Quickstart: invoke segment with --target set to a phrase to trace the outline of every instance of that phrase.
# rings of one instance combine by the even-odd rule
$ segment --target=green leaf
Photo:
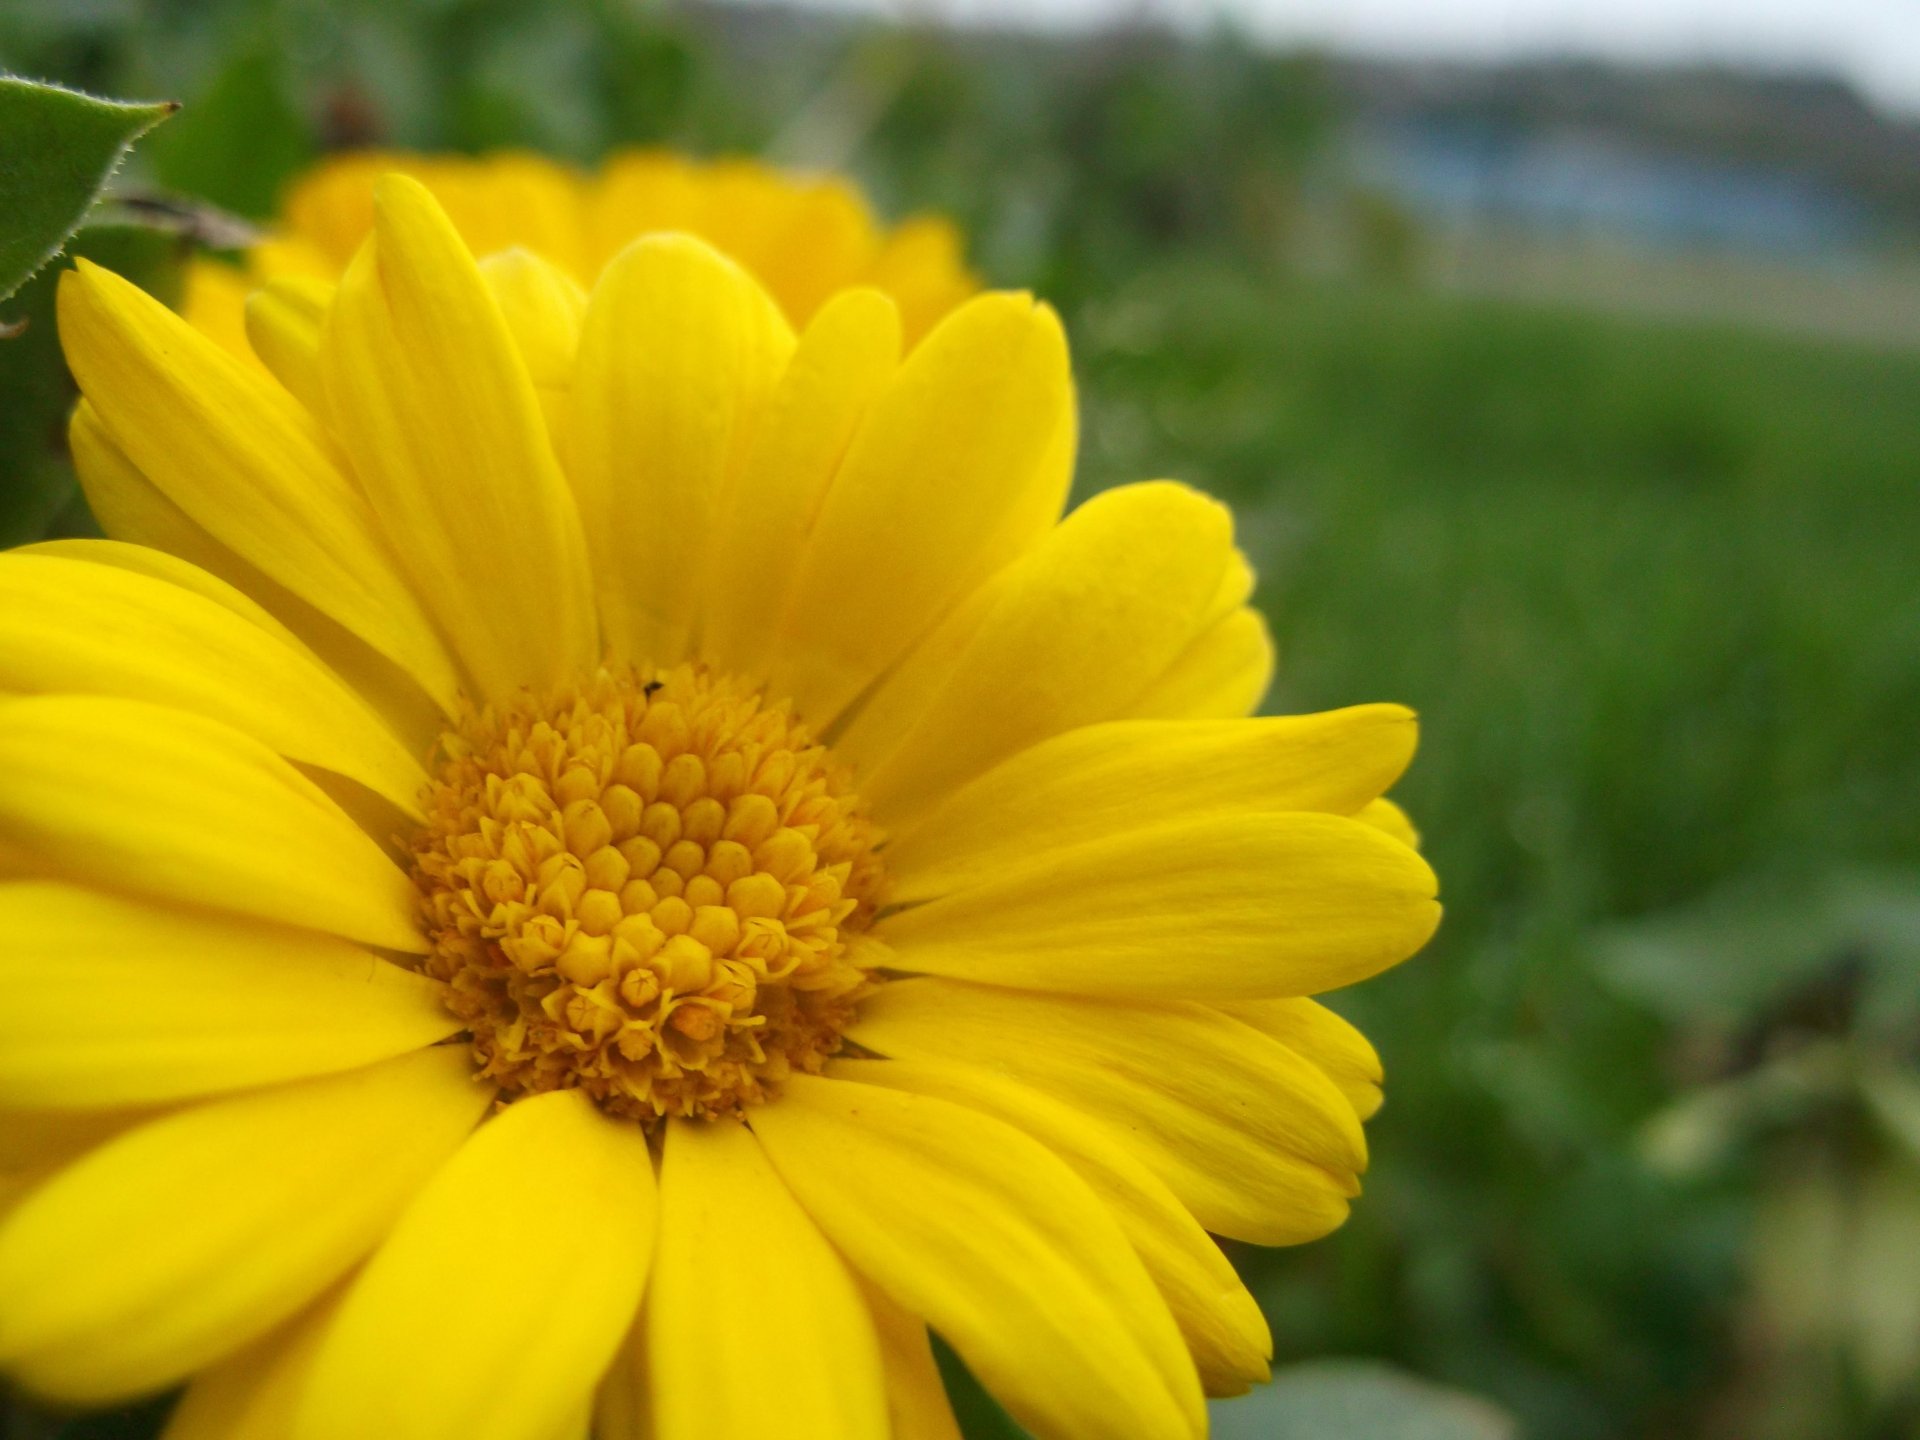
[[[1920,1163],[1920,1080],[1888,1064],[1869,1067],[1862,1078],[1862,1089],[1871,1112],[1877,1117],[1888,1138],[1907,1156],[1909,1163]]]
[[[1695,1178],[1720,1170],[1761,1138],[1808,1124],[1811,1119],[1851,1100],[1858,1086],[1858,1061],[1849,1041],[1816,1041],[1779,1055],[1730,1080],[1689,1090],[1646,1122],[1641,1132],[1640,1155],[1658,1172],[1678,1179]]]
[[[132,143],[178,108],[176,103],[134,104],[103,100],[59,87],[0,75],[0,300],[5,300],[57,254],[78,227]]]
[[[1768,876],[1736,881],[1691,903],[1661,913],[1607,927],[1594,937],[1595,962],[1602,980],[1673,1022],[1729,1029],[1745,1023],[1786,992],[1810,980],[1844,951],[1848,937],[1836,923],[1825,887],[1803,880],[1796,884]]]
[[[1332,1359],[1279,1370],[1271,1384],[1236,1399],[1210,1402],[1212,1440],[1332,1440],[1336,1437],[1364,1437],[1368,1440],[1519,1440],[1517,1422],[1496,1406],[1475,1396],[1428,1382],[1382,1362]]]
[[[311,124],[291,95],[285,62],[277,46],[264,42],[244,45],[230,57],[176,123],[159,135],[145,153],[160,181],[174,191],[198,196],[255,221],[273,216],[286,181],[313,157],[315,146]]]
[[[1920,1376],[1920,1172],[1909,1165],[1883,1165],[1858,1177],[1847,1289],[1850,1335],[1858,1371],[1875,1403],[1889,1405]]]
[[[1604,982],[1676,1024],[1730,1030],[1749,1023],[1800,991],[1859,966],[1864,978],[1864,1021],[1871,1030],[1902,1034],[1920,1015],[1920,876],[1906,870],[1881,871],[1838,868],[1823,874],[1788,878],[1760,873],[1738,879],[1687,905],[1603,928],[1592,936],[1595,969]]]

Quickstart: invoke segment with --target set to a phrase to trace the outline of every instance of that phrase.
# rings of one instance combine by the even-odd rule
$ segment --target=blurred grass
[[[1273,709],[1311,709],[1391,697],[1422,711],[1424,749],[1399,794],[1425,832],[1450,914],[1425,955],[1335,1001],[1377,1040],[1389,1073],[1369,1192],[1335,1240],[1294,1254],[1241,1257],[1259,1279],[1284,1354],[1378,1353],[1509,1401],[1544,1436],[1690,1433],[1705,1422],[1738,1275],[1745,1197],[1673,1188],[1637,1162],[1633,1132],[1676,1081],[1676,1035],[1601,986],[1588,960],[1595,927],[1687,901],[1739,876],[1765,876],[1771,889],[1852,866],[1912,866],[1920,857],[1920,753],[1910,719],[1919,703],[1920,356],[1349,284],[1274,282],[1170,259],[1075,317],[1086,405],[1086,483],[1171,472],[1234,500],[1283,656]]]
[[[1698,1435],[1724,1440],[1887,1440],[1920,1433],[1914,1383],[1868,1386],[1844,1336],[1785,1340],[1755,1248],[1812,1176],[1843,1235],[1914,1167],[1831,1086],[1787,1120],[1753,1121],[1718,1159],[1681,1170],[1659,1163],[1646,1137],[1687,1103],[1821,1044],[1864,1072],[1920,1056],[1920,984],[1894,969],[1902,920],[1869,933],[1806,919],[1866,872],[1889,894],[1920,894],[1920,355],[1711,325],[1635,322],[1566,305],[1469,300],[1423,292],[1391,264],[1378,280],[1309,281],[1276,262],[1328,105],[1310,64],[1221,39],[1185,49],[1145,36],[1052,47],[950,43],[936,35],[599,3],[94,3],[0,14],[0,64],[128,95],[175,94],[189,102],[144,178],[258,216],[300,158],[329,143],[532,144],[587,159],[609,144],[648,140],[848,161],[894,209],[935,202],[958,210],[995,281],[1042,284],[1072,331],[1084,409],[1081,491],[1156,474],[1186,478],[1234,502],[1283,654],[1273,709],[1300,710],[1393,698],[1422,711],[1424,750],[1401,791],[1442,877],[1449,920],[1426,955],[1334,1001],[1375,1037],[1389,1070],[1368,1192],[1339,1236],[1296,1252],[1235,1251],[1273,1320],[1281,1359],[1375,1355],[1499,1400],[1540,1439]],[[53,508],[44,462],[0,467],[0,523]],[[1776,941],[1765,988],[1714,983],[1742,960],[1747,915]],[[1604,957],[1637,925],[1650,928],[1632,985]],[[1881,995],[1871,1036],[1855,1033],[1859,993]],[[1773,1259],[1819,1276],[1826,1250]]]

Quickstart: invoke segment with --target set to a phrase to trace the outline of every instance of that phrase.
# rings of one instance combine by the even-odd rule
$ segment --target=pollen
[[[848,942],[872,920],[882,883],[879,833],[863,813],[847,772],[784,705],[704,668],[685,666],[655,674],[603,668],[584,684],[471,711],[441,738],[412,864],[431,946],[422,968],[445,984],[446,1003],[467,1027],[480,1073],[501,1085],[504,1097],[577,1086],[608,1112],[650,1125],[667,1116],[718,1117],[771,1098],[792,1071],[816,1072],[835,1050],[858,1002],[876,982]]]

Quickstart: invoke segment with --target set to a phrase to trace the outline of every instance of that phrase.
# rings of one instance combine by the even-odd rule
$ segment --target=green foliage
[[[1368,1440],[1519,1440],[1513,1421],[1487,1402],[1425,1382],[1383,1364],[1360,1361],[1323,1361],[1282,1371],[1268,1385],[1237,1401],[1213,1403],[1211,1432],[1215,1440],[1330,1440],[1334,1437],[1364,1437]]]
[[[1323,1361],[1281,1369],[1270,1383],[1235,1399],[1210,1402],[1210,1427],[1214,1440],[1332,1440],[1349,1436],[1377,1440],[1520,1440],[1512,1419],[1483,1400],[1425,1382],[1391,1366],[1369,1361]],[[966,1440],[1026,1440],[1027,1435],[984,1390],[952,1351],[935,1337],[935,1355]]]
[[[1596,971],[1611,984],[1670,1019],[1697,1032],[1728,1035],[1745,1023],[1795,1006],[1849,1004],[1859,1008],[1861,1025],[1890,1039],[1920,1026],[1920,872],[1837,870],[1823,874],[1744,877],[1681,908],[1608,928],[1595,938]]]
[[[1753,1291],[1751,1234],[1765,1193],[1754,1151],[1688,1177],[1664,1171],[1645,1150],[1644,1127],[1687,1092],[1744,1075],[1761,1056],[1843,1034],[1889,1063],[1912,1065],[1920,1033],[1874,998],[1912,985],[1910,879],[1920,862],[1920,747],[1907,717],[1920,702],[1919,584],[1906,537],[1920,531],[1920,356],[1363,286],[1283,281],[1169,257],[1072,318],[1085,385],[1083,485],[1178,474],[1234,499],[1283,659],[1274,708],[1297,711],[1392,697],[1422,711],[1423,751],[1399,793],[1427,836],[1449,915],[1426,955],[1333,1001],[1363,1025],[1385,1056],[1387,1105],[1370,1129],[1375,1162],[1352,1222],[1330,1241],[1295,1252],[1236,1252],[1271,1315],[1282,1360],[1335,1352],[1384,1355],[1504,1403],[1542,1437],[1700,1433],[1768,1362],[1731,1343]],[[1887,1435],[1902,1412],[1829,1413],[1800,1434]],[[1816,1106],[1782,1122],[1818,1134],[1849,1123]],[[1836,960],[1852,998],[1822,1031]]]
[[[1305,173],[1332,130],[1333,116],[1320,63],[1310,57],[1273,55],[1230,30],[1195,46],[1155,30],[1121,31],[1063,54],[1009,40],[928,39],[876,119],[865,159],[884,189],[934,203],[964,218],[978,248],[1064,306],[1107,294],[1172,251],[1265,266],[1286,248],[1297,219]],[[983,173],[998,177],[989,190],[977,183]]]
[[[100,99],[58,86],[0,74],[0,301],[10,297],[60,250],[79,225],[133,142],[178,108],[174,103],[134,104]]]
[[[165,186],[258,221],[274,215],[284,183],[314,156],[315,144],[311,124],[290,93],[285,64],[276,46],[259,42],[239,48],[174,124],[156,136],[147,153],[157,179]]]

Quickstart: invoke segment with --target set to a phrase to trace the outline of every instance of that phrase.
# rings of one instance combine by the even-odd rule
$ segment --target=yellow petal
[[[751,1121],[780,1174],[835,1245],[880,1289],[943,1335],[1013,1416],[1043,1440],[1201,1435],[1206,1426],[1197,1377],[1170,1315],[1116,1222],[1075,1174],[1042,1146],[1002,1122],[938,1099],[797,1074],[777,1103],[756,1108]]]
[[[794,697],[798,713],[821,728],[979,583],[1046,533],[1060,513],[1072,468],[1073,396],[1065,339],[1054,311],[1020,294],[994,294],[973,300],[947,316],[902,364],[873,404],[825,498],[802,563],[773,679],[776,692]]]
[[[1026,856],[1049,853],[1155,819],[1231,810],[1354,812],[1398,779],[1413,755],[1416,729],[1412,712],[1395,705],[1365,705],[1320,714],[1245,720],[1119,721],[1082,727],[1033,746],[970,783],[917,820],[904,824],[888,815],[888,870],[895,902],[918,899],[976,882]]]
[[[929,1332],[923,1322],[900,1307],[870,1283],[862,1282],[862,1292],[871,1312],[882,1353],[892,1440],[963,1440],[932,1351]]]
[[[1236,551],[1221,576],[1219,587],[1194,634],[1197,638],[1246,605],[1256,587],[1256,576],[1244,555]]]
[[[698,211],[701,191],[692,164],[684,157],[661,149],[618,149],[608,155],[602,169],[585,186],[584,224],[587,241],[585,256],[589,269],[596,272],[640,235],[661,231],[700,233]]]
[[[711,569],[717,517],[728,507],[729,486],[794,345],[792,333],[771,300],[741,268],[690,235],[659,235],[634,243],[605,269],[589,300],[573,383],[568,471],[587,527],[609,647],[619,657],[642,662],[673,664],[687,655]]]
[[[44,541],[9,552],[18,555],[40,555],[112,567],[179,587],[222,606],[296,650],[305,648],[296,635],[249,595],[217,575],[176,555],[144,544],[85,538]]]
[[[478,267],[522,356],[536,389],[563,390],[570,386],[588,296],[568,273],[525,249],[515,247],[484,258]]]
[[[332,303],[335,287],[321,280],[297,276],[276,277],[247,298],[245,313],[246,332],[251,348],[285,388],[311,412],[319,416],[327,413],[319,360],[320,338],[325,315]]]
[[[285,1440],[317,1349],[337,1309],[345,1287],[338,1287],[296,1317],[196,1375],[171,1414],[160,1440]]]
[[[196,569],[218,575],[237,589],[239,578],[259,575],[193,521],[132,464],[107,432],[94,407],[84,397],[75,405],[68,426],[68,445],[89,510],[107,534],[130,549],[150,550],[176,557]]]
[[[585,542],[524,361],[468,249],[426,189],[403,175],[389,175],[377,185],[375,232],[345,274],[323,332],[320,364],[339,437],[406,571],[485,697],[502,697],[526,685],[558,684],[587,670],[599,657]]]
[[[1418,854],[1351,818],[1309,812],[1221,813],[1163,821],[1016,860],[978,882],[887,917],[873,933],[895,950],[899,968],[1007,985],[1102,995],[1214,1000],[1313,993],[1358,981],[1405,959],[1427,941],[1439,920],[1435,876]]]
[[[34,1188],[45,1178],[44,1174],[36,1172],[17,1172],[0,1170],[0,1217],[4,1215],[17,1201]]]
[[[1060,732],[1122,714],[1185,649],[1232,556],[1231,518],[1223,506],[1183,486],[1162,482],[1121,487],[1091,498],[926,639],[885,682],[836,743],[836,750],[862,771],[862,795],[889,821],[910,820],[958,784],[1021,750]]]
[[[129,464],[200,530],[411,673],[430,694],[450,705],[458,687],[451,666],[412,594],[399,578],[362,497],[334,465],[312,417],[269,376],[228,354],[131,284],[84,261],[60,278],[60,332],[70,366],[102,427]],[[118,471],[93,465],[102,449],[75,447],[90,499],[113,487]],[[144,539],[103,518],[117,538]],[[201,555],[183,550],[186,558],[205,564]]]
[[[12,1171],[0,1170],[0,1216],[4,1216],[17,1202],[42,1182],[50,1172],[40,1171]]]
[[[996,1070],[1063,1100],[1108,1129],[1166,1183],[1208,1231],[1261,1244],[1290,1244],[1316,1238],[1342,1223],[1366,1158],[1364,1136],[1351,1107],[1330,1080],[1312,1064],[1243,1024],[1198,1005],[1109,1001],[1016,992],[943,980],[917,979],[890,982],[864,1003],[849,1038],[882,1055],[904,1060],[945,1061]]]
[[[567,271],[517,246],[481,260],[480,269],[527,366],[557,456],[564,455],[570,419],[570,396],[573,370],[587,294]]]
[[[1355,811],[1355,819],[1374,827],[1410,848],[1419,848],[1421,841],[1419,832],[1403,809],[1391,800],[1379,798]]]
[[[213,338],[231,353],[244,359],[252,359],[244,324],[244,309],[250,286],[246,275],[233,265],[196,256],[187,262],[180,311],[195,329]]]
[[[596,1440],[656,1440],[653,1429],[651,1377],[648,1372],[648,1349],[645,1332],[647,1317],[644,1307],[618,1348],[613,1361],[596,1390],[591,1419]]]
[[[275,582],[213,538],[135,469],[107,436],[91,406],[84,399],[74,408],[68,438],[87,502],[104,529],[116,538],[110,542],[51,542],[61,545],[103,544],[109,549],[82,557],[154,575],[205,594],[256,620],[271,613],[272,627],[297,638],[408,739],[412,752],[423,753],[442,727],[456,696],[449,662],[442,656],[449,687],[434,695],[423,681]],[[247,597],[244,607],[232,603],[234,594]],[[189,579],[188,575],[205,575],[216,583]],[[130,554],[158,557],[135,563]],[[160,562],[177,559],[177,565],[169,571]]]
[[[112,697],[53,695],[0,700],[0,845],[12,843],[33,854],[42,873],[119,891],[327,931],[388,949],[425,950],[415,922],[413,886],[390,858],[308,779],[263,744],[221,723],[175,709]]]
[[[653,1390],[653,1427],[658,1440],[755,1440],[776,1435],[797,1440],[890,1440],[879,1346],[869,1312],[845,1265],[791,1195],[750,1132],[737,1122],[676,1121],[668,1127],[661,1172],[659,1244],[648,1295],[645,1325]]]
[[[369,1068],[209,1103],[137,1127],[82,1158],[25,1199],[0,1226],[0,1359],[31,1388],[66,1401],[99,1402],[168,1385],[263,1333],[307,1304],[375,1243],[410,1197],[477,1118],[491,1092],[473,1083],[464,1050],[434,1047]]]
[[[0,884],[0,1105],[93,1107],[165,1101],[354,1068],[438,1041],[461,1027],[442,1005],[434,983],[331,936],[133,901],[52,882],[19,881]]]
[[[558,1433],[579,1415],[638,1307],[652,1245],[656,1206],[655,1183],[645,1135],[636,1125],[606,1118],[576,1089],[522,1098],[481,1127],[416,1198],[350,1289],[315,1361],[292,1436],[297,1440],[376,1436],[383,1440],[524,1440]]]
[[[1237,1001],[1222,1006],[1223,1011],[1309,1059],[1333,1080],[1364,1121],[1377,1112],[1382,1102],[1383,1071],[1377,1052],[1364,1035],[1347,1020],[1320,1003],[1300,997]]]
[[[277,626],[268,630],[203,594],[117,567],[40,553],[12,552],[0,556],[0,690],[24,694],[71,692],[151,700],[223,721],[287,756],[353,778],[412,815],[427,780],[424,770],[370,711],[302,648],[290,647]]]
[[[942,316],[979,288],[978,278],[968,270],[964,258],[964,242],[957,228],[944,216],[926,215],[908,217],[893,229],[865,275],[865,283],[885,290],[899,302],[908,343],[915,343]]]
[[[287,224],[283,236],[269,238],[266,245],[292,244],[299,252],[307,252],[325,267],[337,271],[349,262],[372,224],[372,191],[377,178],[392,170],[417,170],[420,157],[376,150],[346,151],[306,170],[289,185],[281,207]],[[272,257],[277,272],[280,254]]]
[[[152,1118],[157,1112],[151,1107],[82,1111],[27,1109],[0,1109],[0,1218],[52,1175],[90,1149],[126,1129]]]
[[[89,1149],[134,1124],[154,1118],[155,1110],[145,1108],[105,1111],[80,1111],[45,1109],[0,1109],[0,1172],[14,1173],[63,1166]]]
[[[853,282],[866,268],[875,248],[875,222],[858,188],[840,176],[804,177],[775,175],[755,161],[719,161],[706,170],[700,231],[757,277],[797,324],[804,324],[830,295]]]
[[[295,234],[297,223],[284,231],[267,234],[257,240],[247,257],[250,278],[264,276],[293,276],[330,282],[334,280],[369,227],[371,221],[363,218],[358,230],[342,252],[336,255],[309,239]],[[362,186],[361,210],[370,214],[372,174],[368,174]]]
[[[1248,607],[1233,611],[1198,637],[1133,706],[1129,714],[1150,718],[1190,719],[1239,717],[1251,714],[1259,705],[1271,681],[1274,665],[1274,648],[1264,617]]]
[[[295,635],[317,653],[316,628],[334,641],[333,650],[352,649],[398,676],[402,669],[225,547],[164,494],[131,463],[108,434],[93,406],[83,398],[73,409],[69,426],[69,445],[88,506],[112,540],[46,542],[32,549],[60,554],[54,547],[100,547],[80,557],[168,580],[216,599],[250,619],[271,618],[262,628],[276,628],[291,640]],[[450,677],[445,692],[427,705],[451,704],[455,695]],[[347,674],[332,652],[324,656],[337,674]],[[406,680],[419,696],[426,693],[418,676]]]
[[[1164,1297],[1194,1357],[1204,1387],[1210,1395],[1234,1395],[1268,1378],[1272,1344],[1265,1318],[1224,1255],[1167,1186],[1117,1140],[1063,1102],[990,1070],[935,1061],[849,1060],[835,1063],[830,1075],[945,1099],[1007,1122],[1034,1138],[1072,1167],[1115,1216]]]
[[[901,325],[897,309],[887,297],[872,290],[849,290],[830,300],[808,327],[766,405],[717,524],[709,612],[702,650],[713,662],[737,674],[763,676],[766,672],[811,526],[854,432],[900,361]]]
[[[464,157],[395,157],[376,167],[380,171],[406,169],[430,187],[475,255],[487,255],[519,244],[572,269],[579,270],[578,244],[583,231],[581,178],[571,167],[530,151],[505,151],[477,160]]]

